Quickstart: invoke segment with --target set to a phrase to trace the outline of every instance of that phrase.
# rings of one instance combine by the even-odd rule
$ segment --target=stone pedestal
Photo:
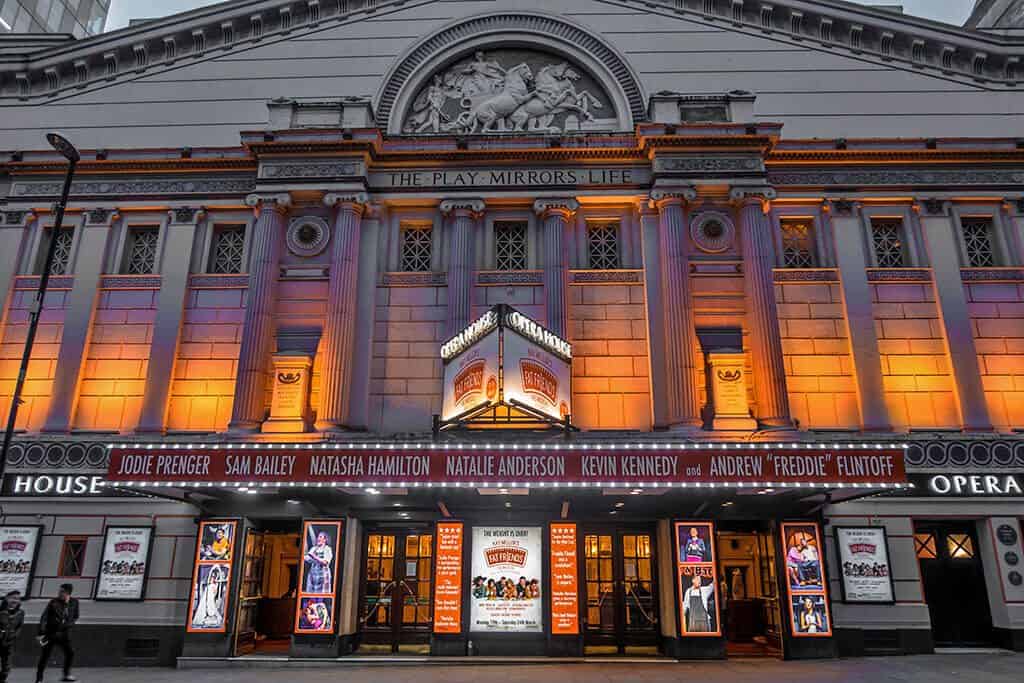
[[[711,429],[717,431],[751,431],[757,429],[757,422],[751,417],[748,398],[744,355],[740,352],[712,352],[707,355],[707,369],[709,380],[709,391],[711,407]]]
[[[269,418],[262,424],[262,433],[298,433],[310,431],[311,427],[310,394],[310,382],[313,359],[311,355],[300,352],[286,352],[273,354],[274,374],[274,386]]]

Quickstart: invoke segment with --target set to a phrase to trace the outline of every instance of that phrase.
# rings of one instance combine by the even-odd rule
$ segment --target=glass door
[[[256,627],[257,611],[262,592],[264,571],[265,537],[264,532],[248,529],[246,533],[240,582],[236,622],[234,656],[241,656],[252,652],[256,645]]]
[[[421,653],[429,642],[432,619],[433,533],[382,530],[368,533],[366,538],[363,595],[360,615],[365,651],[392,653],[403,651]]]
[[[612,529],[590,531],[584,534],[584,554],[585,646],[588,654],[656,653],[659,637],[653,539],[651,533]]]

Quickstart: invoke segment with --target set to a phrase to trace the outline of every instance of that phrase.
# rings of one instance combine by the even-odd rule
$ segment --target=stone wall
[[[986,399],[990,417],[994,426],[1001,431],[1024,426],[1024,285],[1013,282],[993,283],[965,283],[965,288]]]

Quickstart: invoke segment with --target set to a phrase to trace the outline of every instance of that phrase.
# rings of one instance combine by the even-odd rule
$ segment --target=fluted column
[[[757,403],[757,419],[762,427],[788,427],[792,426],[774,288],[775,255],[771,221],[766,214],[769,201],[776,196],[772,188],[736,188],[731,191],[731,198],[739,204],[746,304],[747,312],[746,316],[751,346],[755,396]]]
[[[449,246],[447,276],[447,335],[452,336],[465,328],[470,323],[473,285],[472,278],[473,274],[474,236],[478,219],[483,215],[485,204],[482,199],[459,199],[441,201],[440,210],[448,222]]]
[[[687,187],[679,191],[669,192],[658,190],[650,194],[659,212],[659,240],[664,323],[665,386],[668,425],[686,428],[698,427],[702,424],[696,375],[695,323],[690,289],[689,266],[687,250],[687,231],[684,219],[684,202],[696,199],[696,191]]]
[[[574,215],[579,208],[579,202],[571,197],[557,199],[539,199],[534,204],[534,211],[542,219],[543,271],[543,281],[545,293],[546,327],[553,333],[564,339],[568,337],[567,279],[568,265],[564,236]]]
[[[250,243],[250,262],[248,290],[232,413],[229,429],[236,431],[254,431],[259,429],[264,417],[267,360],[271,351],[281,245],[284,239],[285,217],[290,201],[289,194],[250,195],[245,202],[255,209],[257,217]]]
[[[368,201],[366,193],[342,194],[328,193],[323,201],[328,206],[337,208],[331,240],[331,259],[327,309],[320,349],[322,362],[316,429],[322,431],[343,429],[349,418],[349,391],[353,369],[353,352],[357,305],[356,288],[358,276],[362,216]]]

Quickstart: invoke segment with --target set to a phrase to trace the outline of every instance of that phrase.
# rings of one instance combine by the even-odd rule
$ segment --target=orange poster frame
[[[786,588],[787,600],[783,608],[787,610],[792,638],[826,638],[834,636],[827,577],[824,569],[825,553],[821,541],[820,525],[812,520],[805,522],[784,522],[780,524],[783,572]],[[800,568],[791,566],[789,558],[790,539],[801,533],[813,538],[818,557],[817,561],[818,583],[812,585],[808,588],[794,588],[792,572],[800,573]],[[814,632],[802,631],[799,626],[793,600],[798,599],[802,604],[805,598],[820,601],[820,607],[812,613],[820,612],[825,621],[824,629]]]
[[[460,634],[462,630],[462,619],[463,601],[462,597],[463,559],[465,540],[465,525],[461,522],[437,522],[436,527],[435,540],[434,590],[433,633],[438,634]]]
[[[684,520],[673,523],[673,546],[675,550],[675,577],[680,637],[692,638],[707,637],[722,637],[720,600],[716,559],[715,536],[714,522],[705,521],[693,521]],[[695,575],[711,579],[712,596],[714,600],[714,630],[706,631],[688,631],[684,596],[691,583],[685,579]],[[697,538],[703,545],[702,555],[688,554],[687,540],[691,537],[691,530],[697,530]],[[702,557],[701,561],[691,558]]]
[[[194,563],[186,629],[187,633],[227,633],[228,623],[232,593],[235,556],[237,549],[237,540],[238,520],[204,520],[199,523],[194,558]],[[217,565],[227,566],[227,577],[224,582],[224,594],[221,623],[219,627],[211,628],[198,628],[193,625],[198,604],[197,596],[199,576],[205,566],[211,573]],[[222,558],[204,556],[204,539],[207,529],[215,528],[230,529],[227,545],[227,556]],[[210,555],[214,552],[212,548],[205,554]],[[216,529],[212,534],[216,536]]]
[[[312,519],[303,521],[302,534],[300,540],[299,576],[297,585],[293,633],[297,635],[332,635],[336,632],[337,616],[337,592],[341,577],[340,566],[343,530],[343,521],[334,519],[320,520]],[[329,592],[317,593],[307,592],[305,588],[307,579],[307,563],[305,559],[310,550],[311,533],[319,534],[325,528],[334,528],[334,540],[330,547],[332,551],[332,560],[330,564],[331,578],[331,588]],[[329,628],[302,628],[301,623],[305,609],[303,600],[319,599],[330,602],[327,612],[330,620]]]
[[[574,522],[558,522],[549,524],[550,581],[549,586],[551,635],[577,636],[580,632],[580,619],[578,545],[578,525]]]

